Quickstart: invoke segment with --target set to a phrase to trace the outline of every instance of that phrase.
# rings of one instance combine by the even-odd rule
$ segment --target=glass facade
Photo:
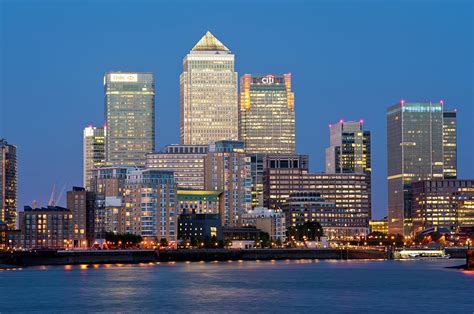
[[[180,132],[181,144],[194,145],[208,144],[213,141],[238,139],[238,99],[237,95],[238,77],[234,69],[234,54],[208,31],[183,60],[183,71],[180,77]]]
[[[457,120],[456,122],[457,115],[457,111],[445,111],[443,114],[443,143],[444,165],[444,178],[449,179],[457,179]]]
[[[246,152],[251,153],[282,153],[284,154],[295,153],[295,125],[294,94],[291,88],[291,74],[245,74],[241,79],[239,132],[240,139],[244,141]]]
[[[7,223],[7,228],[12,229],[16,229],[16,219],[17,211],[16,213],[17,201],[17,169],[16,146],[10,144],[4,139],[0,139],[0,216],[0,222]]]
[[[83,186],[88,190],[92,189],[91,188],[92,170],[97,167],[104,166],[105,164],[105,136],[106,128],[89,126],[84,129],[83,136]]]
[[[107,130],[106,145],[106,163],[110,166],[145,166],[145,154],[155,150],[155,94],[154,77],[152,73],[135,73],[109,72],[104,76],[105,100],[105,118]]]
[[[411,231],[411,205],[412,199],[411,184],[415,181],[443,178],[444,173],[443,134],[444,125],[443,114],[443,102],[414,102],[410,103],[402,101],[388,108],[387,113],[387,141],[388,175],[388,217],[389,233],[394,234],[410,235]]]

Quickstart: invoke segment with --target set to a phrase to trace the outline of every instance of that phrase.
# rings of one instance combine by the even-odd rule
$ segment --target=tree
[[[168,245],[168,240],[165,238],[161,238],[160,241],[160,247],[168,247],[169,243]]]
[[[324,235],[322,226],[316,221],[307,221],[302,224],[299,224],[293,227],[289,227],[287,233],[288,237],[293,240],[302,241],[311,241],[320,240],[320,237]]]

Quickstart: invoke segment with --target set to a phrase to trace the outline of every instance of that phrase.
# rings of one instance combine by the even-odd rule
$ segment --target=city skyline
[[[97,97],[96,89],[101,87],[100,76],[109,71],[151,71],[157,76],[156,114],[158,123],[155,129],[157,141],[157,150],[166,145],[179,142],[179,130],[176,118],[179,113],[179,83],[175,76],[180,70],[179,63],[182,57],[205,31],[215,32],[216,36],[231,47],[236,56],[236,72],[242,73],[283,73],[292,72],[294,80],[297,136],[297,152],[301,154],[309,154],[311,158],[311,170],[319,172],[324,171],[324,150],[328,145],[328,133],[327,124],[339,119],[356,120],[363,118],[374,138],[373,164],[374,174],[374,217],[379,218],[385,214],[386,204],[386,166],[383,161],[386,157],[385,152],[385,109],[403,98],[412,101],[438,101],[444,98],[449,108],[459,108],[458,124],[459,130],[459,161],[458,178],[468,178],[472,177],[473,165],[468,161],[472,153],[469,118],[472,117],[472,99],[467,95],[463,96],[462,84],[469,84],[468,74],[464,76],[467,82],[456,81],[457,85],[442,89],[444,80],[421,82],[417,79],[407,80],[403,88],[378,96],[385,101],[376,104],[369,93],[373,88],[366,87],[367,98],[354,99],[357,103],[369,98],[371,106],[355,105],[356,109],[345,107],[337,89],[347,87],[340,80],[323,86],[319,97],[313,98],[315,89],[318,96],[318,89],[303,81],[308,75],[296,63],[292,66],[284,58],[284,53],[275,52],[281,62],[273,60],[262,66],[247,62],[252,55],[238,52],[249,48],[241,42],[239,45],[237,34],[227,28],[213,25],[185,32],[176,44],[176,49],[181,51],[166,59],[176,66],[163,72],[149,59],[145,62],[126,61],[127,56],[116,53],[122,58],[123,68],[119,66],[119,58],[114,59],[115,65],[105,62],[101,65],[96,64],[91,73],[83,76],[91,79],[81,89],[89,103],[86,107],[78,106],[86,113],[81,113],[74,117],[67,115],[52,115],[58,124],[66,122],[71,123],[74,132],[67,128],[62,138],[56,134],[49,134],[43,137],[43,150],[39,150],[34,141],[36,131],[49,131],[34,124],[23,123],[15,116],[16,106],[2,106],[2,119],[0,127],[0,137],[4,137],[11,143],[18,146],[19,174],[18,208],[31,204],[34,199],[40,204],[46,204],[53,183],[65,184],[69,187],[80,184],[82,177],[81,131],[87,124],[102,125],[103,97]],[[2,104],[15,103],[16,97],[11,93],[16,89],[7,82],[2,84],[2,90],[6,91],[2,96]],[[62,148],[58,155],[47,160],[40,155],[47,154],[49,145],[57,146]],[[254,37],[252,43],[272,45],[272,41]],[[45,91],[53,94],[47,100],[53,102],[65,102],[55,98],[52,86]],[[324,89],[333,89],[331,93],[332,99],[324,99]],[[163,81],[168,81],[172,91],[159,87]],[[256,53],[255,62],[266,63],[261,54]],[[377,86],[383,89],[388,87],[390,80],[382,80],[382,84]],[[10,66],[6,66],[5,74],[15,77],[15,73],[9,72]],[[57,161],[58,157],[67,160],[67,166]],[[11,114],[13,118],[4,120],[3,113]],[[30,158],[31,152],[36,152],[38,159]],[[26,96],[18,96],[20,105]],[[322,104],[316,107],[316,112],[311,109],[314,104]],[[349,77],[353,78],[354,71],[348,71]],[[309,118],[305,115],[313,116],[317,123]],[[436,83],[430,90],[429,83]],[[33,173],[36,180],[29,180]],[[155,55],[153,49],[147,55]],[[336,107],[336,110],[332,111],[327,107]],[[47,78],[55,79],[51,73]],[[455,72],[450,75],[460,77]],[[340,106],[331,105],[332,101]],[[26,118],[32,113],[26,112]],[[45,124],[51,121],[47,117]],[[7,54],[12,52],[6,48]],[[166,94],[160,99],[162,92]],[[45,118],[40,112],[39,117]],[[313,68],[318,73],[320,69]],[[35,82],[32,78],[30,84]]]

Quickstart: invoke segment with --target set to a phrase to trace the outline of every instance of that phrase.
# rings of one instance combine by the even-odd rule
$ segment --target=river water
[[[32,311],[39,312],[208,312],[254,312],[269,313],[314,312],[406,313],[413,312],[474,313],[474,273],[445,267],[463,264],[464,260],[408,261],[336,261],[298,260],[294,261],[251,261],[141,264],[137,265],[94,265],[33,267],[16,270],[0,270],[0,313]]]

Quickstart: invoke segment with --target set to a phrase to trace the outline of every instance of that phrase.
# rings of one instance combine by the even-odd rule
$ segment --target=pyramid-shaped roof
[[[207,31],[205,34],[199,41],[192,49],[191,51],[223,51],[230,52],[230,50],[217,39],[211,32]]]

